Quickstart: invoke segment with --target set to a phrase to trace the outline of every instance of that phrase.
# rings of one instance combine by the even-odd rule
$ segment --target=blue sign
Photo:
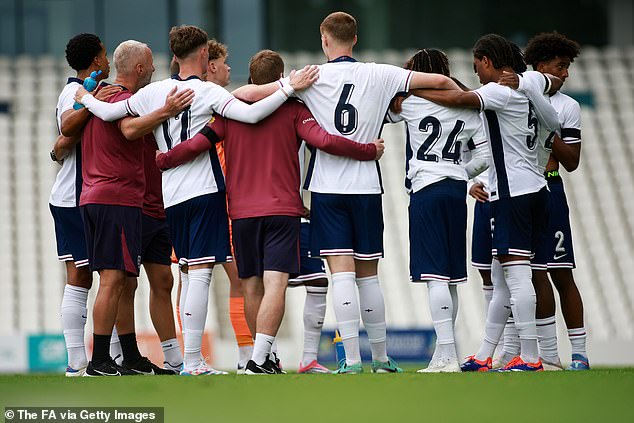
[[[63,371],[67,364],[67,354],[63,335],[59,334],[43,334],[39,335],[32,335],[28,337],[29,372],[56,372]]]
[[[387,329],[387,349],[390,356],[397,362],[429,362],[434,351],[436,338],[434,329]],[[335,332],[333,331],[323,330],[321,337],[319,351],[319,360],[325,362],[336,363],[335,347],[333,343]],[[360,347],[362,360],[367,361],[371,361],[371,350],[366,331],[360,331]]]

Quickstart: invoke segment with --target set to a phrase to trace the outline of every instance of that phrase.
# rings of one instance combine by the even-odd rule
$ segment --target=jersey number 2
[[[440,121],[434,116],[427,116],[420,121],[419,128],[420,132],[429,132],[431,126],[431,132],[420,147],[417,153],[417,159],[423,161],[429,161],[438,162],[439,159],[437,155],[429,153],[441,136],[442,132],[442,126]],[[455,142],[458,135],[464,130],[465,122],[461,120],[457,120],[451,132],[448,137],[445,145],[442,151],[442,160],[452,161],[457,164],[460,164],[461,142]]]

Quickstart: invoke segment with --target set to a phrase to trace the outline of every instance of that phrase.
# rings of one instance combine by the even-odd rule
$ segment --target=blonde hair
[[[131,73],[136,65],[142,61],[142,58],[148,48],[147,44],[134,40],[127,40],[118,45],[113,54],[113,60],[117,74],[127,74]]]

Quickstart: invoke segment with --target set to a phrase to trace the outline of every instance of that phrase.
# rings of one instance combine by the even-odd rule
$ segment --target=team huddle
[[[332,281],[332,301],[345,355],[334,374],[363,373],[359,342],[361,319],[369,337],[373,373],[402,373],[387,351],[385,304],[378,276],[378,262],[383,256],[382,184],[379,163],[384,147],[379,135],[384,124],[406,122],[406,187],[409,193],[410,280],[428,284],[431,315],[437,338],[432,361],[421,372],[500,371],[534,371],[563,369],[557,349],[553,283],[559,292],[573,352],[570,370],[588,370],[582,300],[572,277],[574,262],[567,202],[558,170],[560,163],[570,172],[578,166],[581,140],[579,103],[559,91],[579,50],[578,44],[555,32],[534,36],[524,52],[505,38],[492,34],[481,37],[473,48],[474,68],[483,86],[472,91],[451,77],[447,55],[436,49],[421,49],[402,67],[357,61],[352,57],[357,38],[357,21],[346,12],[328,14],[320,26],[322,49],[329,62],[284,75],[284,62],[278,53],[265,49],[250,58],[248,84],[230,93],[225,88],[230,78],[226,47],[195,26],[173,27],[168,36],[173,57],[171,78],[151,83],[154,68],[151,48],[138,41],[124,41],[113,52],[116,79],[108,85],[109,65],[105,46],[95,34],[80,34],[69,40],[65,56],[77,75],[68,79],[56,107],[59,135],[50,157],[62,165],[51,193],[50,206],[55,223],[58,253],[68,273],[60,312],[68,354],[67,376],[112,376],[146,374],[214,375],[227,373],[210,367],[201,353],[213,266],[222,263],[230,281],[230,316],[238,347],[238,374],[283,374],[275,339],[284,314],[286,287],[305,286],[303,354],[298,373],[332,373],[316,360],[329,287],[323,260],[327,261]],[[488,306],[485,335],[478,353],[459,363],[453,334],[458,307],[457,285],[467,281],[467,193],[476,199],[472,263],[481,273]],[[162,368],[139,353],[134,327],[134,297],[141,264],[150,282],[150,315],[165,355]],[[83,338],[92,270],[99,273],[100,281],[93,310],[93,352],[89,362]],[[178,344],[172,299],[172,261],[179,264],[177,314],[184,346]],[[81,84],[91,73],[100,84],[90,93]],[[310,191],[310,210],[303,205],[302,190]],[[494,352],[503,339],[503,349],[493,362]],[[311,155],[304,170],[306,149]]]

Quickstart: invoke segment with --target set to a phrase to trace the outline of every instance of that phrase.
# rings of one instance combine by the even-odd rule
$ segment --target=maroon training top
[[[267,118],[255,125],[247,124],[215,116],[205,129],[191,139],[179,144],[168,152],[160,155],[157,159],[157,163],[161,169],[174,167],[193,159],[200,153],[213,147],[213,143],[225,139],[226,182],[230,219],[236,219],[274,215],[301,216],[304,211],[300,194],[300,177],[298,152],[302,139],[309,144],[330,154],[345,155],[358,160],[373,160],[376,155],[376,146],[372,144],[362,144],[328,133],[319,126],[306,106],[293,98],[284,104]]]
[[[103,204],[137,207],[143,207],[145,191],[145,182],[143,160],[143,139],[127,140],[119,129],[119,122],[106,122],[94,116],[88,122],[83,130],[81,143],[82,157],[82,170],[83,184],[80,199],[80,205],[93,204]],[[113,103],[127,99],[133,94],[125,88],[124,90],[111,96],[107,102]]]
[[[145,194],[142,213],[153,218],[162,220],[166,218],[163,201],[162,192],[162,175],[156,164],[155,157],[158,147],[154,135],[151,133],[144,137],[145,139],[143,143],[144,157],[145,189]]]

